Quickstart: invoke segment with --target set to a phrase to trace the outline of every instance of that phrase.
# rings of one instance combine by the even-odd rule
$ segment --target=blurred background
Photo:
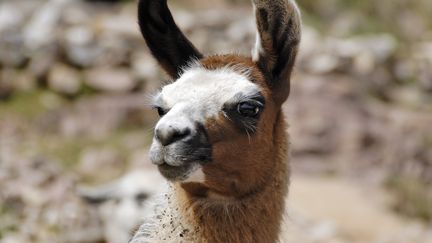
[[[0,243],[42,242],[127,242],[128,235],[149,211],[148,202],[163,183],[148,161],[147,150],[157,116],[147,107],[148,96],[168,79],[151,57],[139,33],[136,18],[136,1],[106,0],[0,0]],[[298,0],[304,18],[303,41],[293,81],[292,93],[284,108],[290,125],[292,160],[292,181],[290,189],[288,233],[292,242],[311,243],[432,243],[432,0],[362,0]],[[254,42],[255,29],[250,0],[169,0],[170,5],[177,22],[198,48],[208,54],[235,52],[248,55]]]

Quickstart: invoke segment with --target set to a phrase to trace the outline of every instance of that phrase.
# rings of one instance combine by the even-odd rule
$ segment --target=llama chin
[[[155,134],[150,151],[150,158],[171,186],[155,207],[155,215],[146,220],[131,242],[207,242],[211,243],[234,242],[279,242],[289,181],[288,138],[284,117],[281,107],[290,94],[290,81],[301,37],[301,27],[300,12],[294,0],[253,0],[257,26],[257,39],[252,58],[233,54],[205,56],[197,50],[176,25],[165,0],[140,0],[138,10],[140,28],[146,42],[154,57],[173,80],[171,84],[164,86],[152,103],[161,117],[155,127]]]

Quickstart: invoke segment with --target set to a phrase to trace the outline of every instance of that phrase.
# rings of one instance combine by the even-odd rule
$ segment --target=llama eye
[[[137,196],[136,194],[134,198],[136,202],[138,205],[142,205],[143,202],[148,199],[149,195],[143,192],[138,193]]]
[[[259,114],[260,110],[260,108],[258,105],[248,102],[241,102],[243,103],[239,103],[237,107],[237,110],[239,114],[245,117],[255,117]]]
[[[158,113],[160,117],[163,117],[166,113],[166,112],[163,108],[159,107],[154,107],[156,108]]]

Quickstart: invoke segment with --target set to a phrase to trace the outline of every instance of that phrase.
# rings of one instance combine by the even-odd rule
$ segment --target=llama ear
[[[138,15],[139,25],[143,36],[150,50],[153,55],[168,74],[173,78],[178,78],[181,72],[183,67],[193,60],[202,58],[202,55],[184,35],[180,30],[176,24],[167,5],[167,0],[139,0]]]
[[[301,25],[300,12],[294,0],[253,0],[257,26],[258,29],[255,48],[253,51],[253,59],[266,75],[267,81],[272,90],[272,94],[277,104],[280,105],[287,99],[290,91],[290,77],[295,61],[301,37]]]

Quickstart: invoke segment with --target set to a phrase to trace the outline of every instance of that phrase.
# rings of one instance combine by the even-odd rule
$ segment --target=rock
[[[147,81],[151,84],[155,83],[159,85],[159,67],[157,63],[151,55],[144,53],[137,53],[132,56],[132,69],[134,74],[138,79]]]
[[[66,57],[69,62],[74,65],[81,67],[87,67],[91,66],[96,65],[98,58],[102,55],[103,51],[96,41],[96,38],[93,30],[85,26],[77,26],[69,29],[65,32],[64,39],[64,46]]]
[[[315,241],[320,242],[325,242],[335,237],[338,231],[336,225],[332,222],[320,222],[320,223],[311,229],[310,230],[310,237]]]
[[[380,62],[382,62],[389,59],[390,57],[394,55],[398,44],[396,38],[390,34],[389,34],[383,33],[385,34],[380,34],[371,36],[367,36],[359,39],[359,44],[366,49],[369,49],[373,54],[375,59],[379,61]]]
[[[61,94],[71,95],[75,95],[80,91],[81,87],[81,78],[78,72],[72,68],[61,64],[56,64],[51,70],[48,77],[48,85],[52,90]]]
[[[39,9],[36,12],[28,22],[28,25],[24,28],[25,43],[27,47],[31,50],[37,50],[37,49],[51,44],[55,41],[55,37],[57,33],[58,26],[61,15],[63,10],[67,9],[67,5],[72,1],[70,0],[49,0]]]
[[[20,243],[28,241],[29,240],[25,237],[21,235],[17,234],[10,234],[6,236],[6,237],[2,239],[2,243]]]
[[[13,88],[12,90],[11,86],[5,85],[1,83],[0,84],[0,101],[7,100],[13,93]]]
[[[390,59],[395,55],[397,48],[397,42],[395,38],[389,34],[371,35],[367,35],[348,38],[322,37],[315,30],[306,27],[304,30],[303,38],[299,60],[301,67],[310,72],[318,74],[329,73],[337,71],[346,72],[366,77],[374,72],[378,64],[382,66],[390,63]]]
[[[417,103],[418,104],[421,104],[424,99],[420,89],[417,88],[419,87],[413,87],[407,86],[409,87],[401,87],[393,89],[391,92],[392,99],[397,103],[409,105],[415,107]]]
[[[92,11],[91,13],[92,8],[90,8],[79,3],[81,3],[82,2],[75,1],[73,5],[72,3],[67,9],[65,9],[61,19],[65,24],[66,25],[71,26],[88,25],[94,16],[92,16]]]
[[[428,92],[432,92],[432,42],[428,42],[420,44],[417,51],[415,51],[414,58],[417,58],[418,77],[421,88]]]
[[[38,80],[39,81],[45,81],[50,70],[55,64],[57,58],[58,52],[58,47],[56,46],[49,46],[51,47],[42,48],[38,51],[32,52],[32,57],[29,64],[29,70]]]
[[[189,11],[185,11],[179,10],[172,13],[175,19],[177,24],[183,31],[188,32],[192,31],[195,27],[196,25],[196,21],[195,16]]]
[[[28,70],[21,70],[17,75],[15,78],[13,85],[16,90],[18,91],[22,91],[27,92],[33,90],[37,87],[37,81],[35,75]]]
[[[48,92],[50,93],[44,93],[40,98],[40,103],[45,109],[49,110],[53,110],[58,109],[63,105],[63,101],[59,94]]]
[[[353,59],[352,67],[355,74],[364,75],[370,75],[375,69],[377,64],[377,60],[373,55],[372,53],[364,51],[362,51],[362,52],[356,55]]]
[[[418,75],[419,80],[419,84],[422,89],[427,92],[432,92],[432,61],[428,62],[429,61],[426,61],[419,64],[419,77]]]
[[[81,45],[72,45],[67,47],[65,51],[66,51],[66,56],[70,64],[80,67],[89,67],[94,66],[98,59],[102,53],[102,51],[99,46],[95,43],[91,45],[79,46]]]
[[[24,47],[24,40],[22,34],[14,30],[9,30],[7,31],[3,31],[3,33],[0,33],[0,65],[17,68],[21,67],[26,63],[27,59],[27,55],[26,50]]]
[[[234,22],[230,24],[227,28],[226,33],[226,35],[230,37],[230,40],[234,42],[239,44],[243,43],[249,39],[251,39],[255,37],[255,20],[251,17],[247,18],[245,18]]]
[[[145,166],[150,166],[151,164],[149,157],[149,153],[148,149],[140,149],[142,150],[137,150],[132,153],[129,160],[129,165],[133,167],[139,168]],[[142,141],[142,138],[141,139]]]
[[[101,50],[101,55],[97,59],[97,66],[129,66],[130,62],[130,57],[129,53],[131,52],[130,45],[121,35],[117,35],[112,33],[107,33],[99,37],[98,46]]]
[[[330,45],[333,45],[331,49],[335,50],[338,55],[345,57],[349,57],[354,58],[355,56],[366,52],[370,53],[377,62],[381,62],[385,61],[389,58],[395,53],[397,46],[397,41],[392,35],[388,34],[380,34],[376,35],[368,35],[349,38],[342,40],[333,42],[329,42]]]
[[[395,77],[400,81],[404,81],[412,79],[414,79],[417,74],[418,66],[418,65],[416,61],[412,59],[404,59],[402,60],[397,60],[399,61],[395,64],[394,69]]]
[[[9,29],[15,29],[19,27],[22,23],[24,20],[24,16],[20,10],[17,6],[11,3],[5,2],[1,2],[0,5],[0,35],[4,30]]]
[[[96,68],[85,72],[85,84],[94,89],[99,91],[106,92],[122,93],[127,92],[132,90],[136,87],[137,83],[135,79],[132,76],[128,69],[116,68],[118,69],[112,68]]]
[[[300,46],[299,59],[300,63],[301,62],[309,61],[307,60],[313,55],[321,50],[322,50],[319,40],[321,37],[317,31],[313,28],[306,26],[305,25],[302,31],[302,40]]]
[[[15,70],[11,69],[3,69],[5,70],[0,70],[0,101],[8,99],[14,92],[13,81],[16,77],[17,76],[17,72]]]
[[[89,28],[85,26],[76,26],[67,30],[64,36],[66,41],[69,45],[88,45],[92,43],[94,41],[95,37],[93,31]]]
[[[140,33],[138,29],[137,22],[133,15],[126,15],[122,14],[120,15],[112,15],[99,19],[96,23],[96,28],[100,31],[104,33],[109,33],[113,35],[122,37],[123,38],[129,38],[133,40],[135,39],[141,40],[142,38]]]
[[[101,148],[89,148],[83,151],[80,156],[79,161],[78,169],[80,173],[84,176],[95,178],[102,180],[105,180],[114,176],[119,176],[124,166],[124,160],[120,154],[114,149],[107,147]],[[104,171],[103,175],[97,172],[101,170],[101,169],[102,167]]]
[[[322,74],[334,72],[339,66],[339,61],[335,56],[326,54],[320,54],[322,55],[317,55],[306,64],[306,70],[312,73],[317,74]]]
[[[77,138],[83,136],[91,138],[94,140],[103,140],[113,132],[118,129],[127,122],[128,114],[140,113],[144,109],[145,97],[141,94],[99,94],[79,99],[70,109],[64,109],[57,114],[58,119],[51,123],[51,127],[57,127],[61,136]],[[50,121],[45,121],[44,124],[46,124]]]

